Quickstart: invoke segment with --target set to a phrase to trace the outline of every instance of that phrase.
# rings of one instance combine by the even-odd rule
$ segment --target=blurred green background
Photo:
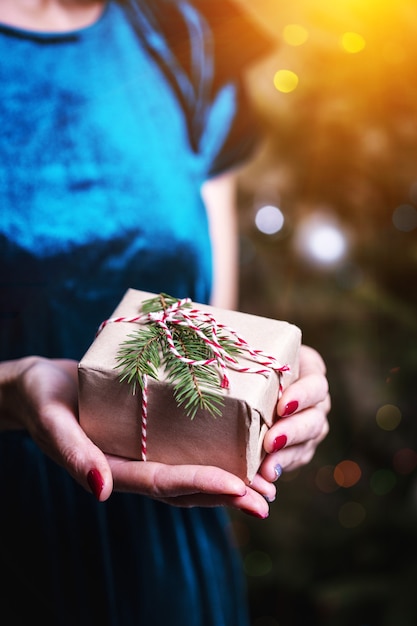
[[[318,348],[327,363],[333,405],[330,416],[331,432],[308,467],[280,478],[277,497],[268,520],[260,521],[234,514],[232,519],[247,575],[253,626],[417,626],[417,87],[417,3],[410,0],[240,0],[277,41],[277,51],[250,69],[247,81],[267,139],[256,158],[240,175],[239,193],[241,221],[241,311],[291,321],[303,329],[304,342]]]

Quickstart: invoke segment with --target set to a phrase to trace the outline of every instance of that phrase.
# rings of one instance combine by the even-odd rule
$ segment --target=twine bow
[[[194,308],[190,308],[192,302],[190,298],[176,300],[168,306],[158,311],[144,312],[139,315],[131,317],[120,317],[110,318],[102,322],[97,331],[97,336],[107,324],[120,322],[158,325],[163,331],[171,354],[182,362],[192,366],[213,366],[218,369],[220,377],[220,388],[227,390],[230,385],[227,368],[233,369],[241,373],[254,373],[268,376],[275,371],[279,376],[279,396],[282,392],[281,374],[290,370],[289,365],[280,365],[275,357],[268,355],[261,350],[251,348],[245,339],[233,329],[219,322],[208,312]],[[207,359],[197,360],[185,357],[176,348],[170,325],[177,325],[186,327],[194,332],[204,343],[208,345],[213,356]],[[148,374],[142,374],[141,438],[142,459],[146,462],[147,454],[148,389]],[[258,365],[252,367],[243,366],[222,346],[218,336],[221,332],[226,333],[240,353]],[[211,329],[209,333],[203,332],[202,327]]]

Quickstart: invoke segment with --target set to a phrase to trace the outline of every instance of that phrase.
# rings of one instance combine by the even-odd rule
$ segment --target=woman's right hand
[[[25,429],[43,452],[69,472],[72,477],[86,489],[93,492],[98,500],[103,501],[110,497],[113,490],[141,494],[177,506],[229,506],[261,518],[267,517],[269,509],[268,502],[275,498],[275,486],[266,481],[255,490],[248,486],[239,478],[217,467],[185,465],[168,465],[152,462],[135,461],[104,454],[87,436],[78,423],[78,363],[72,360],[29,357],[0,364],[0,429]]]

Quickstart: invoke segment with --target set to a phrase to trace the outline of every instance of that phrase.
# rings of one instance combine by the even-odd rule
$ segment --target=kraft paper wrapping
[[[297,326],[286,322],[193,303],[193,308],[210,312],[217,321],[231,328],[244,338],[251,348],[261,350],[275,358],[280,365],[288,365],[291,370],[280,375],[272,371],[268,376],[256,373],[242,373],[228,368],[229,389],[221,392],[224,400],[222,415],[215,417],[201,409],[192,421],[177,404],[173,396],[171,385],[164,381],[162,372],[159,381],[148,377],[147,461],[157,461],[169,464],[201,464],[221,467],[251,483],[264,456],[262,445],[264,436],[276,418],[276,408],[279,392],[279,383],[284,388],[298,376],[301,332]],[[142,429],[141,418],[141,390],[133,395],[129,383],[120,381],[121,370],[117,366],[117,353],[124,340],[137,329],[137,325],[129,322],[118,322],[105,325],[79,363],[79,407],[80,423],[85,432],[104,452],[142,461],[141,444]],[[141,302],[157,295],[129,288],[112,317],[132,317],[140,313]],[[242,366],[255,365],[250,360],[242,358]]]

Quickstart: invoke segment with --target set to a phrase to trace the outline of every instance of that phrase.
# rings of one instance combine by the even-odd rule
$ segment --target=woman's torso
[[[1,342],[3,359],[34,352],[48,356],[81,357],[101,320],[108,316],[128,287],[191,297],[197,301],[206,301],[210,295],[211,263],[206,217],[200,196],[203,163],[190,147],[183,111],[175,95],[143,41],[125,19],[121,7],[111,2],[96,24],[72,33],[38,34],[3,27],[0,38],[0,58],[8,60],[0,64],[0,78],[3,93],[0,102],[0,197],[1,201],[0,236],[3,271]]]
[[[197,301],[207,301],[210,293],[211,257],[206,217],[199,194],[204,168],[200,156],[190,148],[183,109],[144,40],[128,23],[118,3],[110,3],[98,23],[75,33],[40,35],[0,26],[0,78],[2,89],[0,104],[0,242],[1,267],[0,355],[4,360],[33,353],[79,359],[94,337],[99,322],[108,317],[128,287],[192,297]],[[123,626],[177,624],[184,626],[236,626],[247,623],[239,567],[227,530],[227,519],[220,510],[179,510],[146,498],[114,493],[107,503],[98,503],[40,451],[24,433],[7,433],[0,435],[1,535],[8,538],[0,550],[1,568],[9,574],[0,591],[2,616],[17,625],[25,623],[26,605],[30,607],[31,618],[42,618],[42,624],[57,626]]]

